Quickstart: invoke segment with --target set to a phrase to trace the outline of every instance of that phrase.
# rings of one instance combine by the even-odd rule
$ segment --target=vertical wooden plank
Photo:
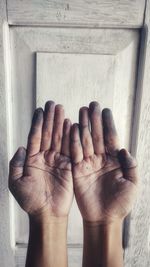
[[[129,246],[125,252],[125,267],[149,267],[150,265],[150,0],[147,0],[146,14],[144,26],[142,30],[142,42],[141,46],[138,79],[137,92],[136,103],[133,121],[134,125],[133,129],[132,146],[132,150],[134,154],[136,154],[138,162],[140,178],[139,193],[137,201],[135,206],[131,215],[130,238],[129,242]]]
[[[7,45],[6,44],[6,33],[5,31],[7,27],[6,2],[5,0],[1,0],[0,3],[0,265],[4,267],[14,266],[13,257],[13,252],[11,247],[10,234],[10,220],[9,197],[7,177],[8,175],[8,160],[7,139],[7,126],[6,97],[6,59],[5,55],[7,51],[6,50]]]

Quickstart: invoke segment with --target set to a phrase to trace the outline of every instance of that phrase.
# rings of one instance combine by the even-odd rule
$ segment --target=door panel
[[[74,122],[78,122],[78,114],[79,108],[83,105],[88,105],[90,100],[95,99],[101,100],[101,105],[112,106],[113,102],[113,96],[115,64],[115,57],[112,55],[101,55],[79,54],[41,53],[37,53],[37,57],[36,88],[36,100],[37,106],[43,105],[46,100],[47,99],[51,98],[58,102],[63,104],[66,108],[66,116],[70,118]]]
[[[96,100],[100,102],[102,107],[110,107],[113,111],[122,146],[130,147],[130,138],[132,127],[132,115],[135,92],[138,47],[139,45],[139,30],[96,29],[98,30],[76,29],[41,28],[19,27],[10,27],[11,45],[11,61],[13,68],[11,69],[12,105],[13,137],[14,150],[21,145],[26,145],[26,141],[31,121],[33,111],[36,106],[43,106],[44,102],[48,99],[54,100],[58,103],[64,104],[66,112],[66,116],[71,118],[73,122],[78,121],[78,110],[80,106],[87,105],[92,100]],[[74,200],[69,219],[68,239],[69,259],[69,264],[73,267],[81,266],[82,245],[82,220]],[[27,215],[15,204],[14,214],[15,220],[15,228],[16,256],[19,267],[23,265],[26,249],[28,237],[28,222]]]

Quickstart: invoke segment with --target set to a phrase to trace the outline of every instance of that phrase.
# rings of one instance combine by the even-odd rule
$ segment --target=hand
[[[71,123],[68,119],[64,121],[64,111],[63,106],[59,105],[55,106],[54,102],[50,101],[45,104],[45,112],[40,108],[36,110],[33,117],[32,124],[28,139],[27,151],[26,149],[20,147],[10,162],[9,183],[9,188],[12,193],[22,208],[30,215],[42,214],[43,212],[52,216],[62,217],[68,215],[71,205],[73,197],[73,186],[71,168],[69,145],[70,145],[70,135]]]
[[[77,202],[83,218],[85,221],[105,223],[113,221],[117,219],[122,220],[130,212],[137,190],[137,173],[136,164],[134,160],[131,156],[125,149],[119,150],[118,139],[111,111],[108,109],[104,109],[101,116],[100,108],[98,102],[92,102],[89,107],[81,107],[79,115],[79,124],[73,124],[71,131],[71,149],[74,189]],[[91,134],[89,130],[89,120],[91,124]]]

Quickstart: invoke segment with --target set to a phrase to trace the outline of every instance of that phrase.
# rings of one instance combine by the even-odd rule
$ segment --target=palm
[[[135,165],[131,156],[127,155],[125,150],[119,151],[117,145],[117,137],[116,132],[110,111],[106,110],[104,111],[103,122],[103,128],[100,119],[100,111],[96,102],[91,104],[95,107],[90,107],[88,111],[86,107],[80,110],[80,136],[76,125],[73,126],[72,137],[75,142],[72,146],[72,153],[74,162],[73,165],[73,173],[74,187],[76,199],[83,218],[84,220],[93,222],[100,221],[112,220],[116,218],[124,218],[130,211],[136,192],[136,186],[133,181],[136,180]],[[88,114],[90,114],[91,126],[91,134],[89,130]],[[103,130],[104,132],[104,142],[103,139]],[[74,152],[78,149],[78,153]],[[81,137],[81,145],[80,143],[80,139]]]
[[[49,213],[54,216],[67,216],[69,212],[72,201],[73,195],[73,190],[70,157],[66,155],[57,150],[57,147],[51,148],[47,150],[47,139],[44,143],[44,147],[38,151],[37,146],[37,137],[35,137],[35,131],[32,130],[29,139],[32,138],[31,142],[29,141],[27,153],[25,162],[23,166],[22,176],[18,172],[18,168],[12,160],[11,167],[14,169],[10,173],[10,188],[15,197],[20,205],[24,210],[30,214],[34,214],[49,210]],[[42,122],[38,127],[42,128]],[[14,176],[13,179],[11,177]],[[40,145],[41,147],[41,140]]]
[[[33,157],[29,157],[24,167],[24,176],[17,180],[15,186],[19,187],[18,197],[21,201],[22,207],[29,213],[35,213],[40,210],[44,208],[48,208],[51,214],[63,216],[67,216],[68,212],[72,198],[72,185],[71,164],[69,158],[65,157],[65,156],[54,153],[49,154],[49,159],[47,160],[43,153],[39,153]],[[24,181],[26,184],[26,189],[24,186]]]
[[[106,162],[102,164],[102,157],[94,155],[92,158],[87,159],[76,165],[75,164],[74,171],[75,195],[82,214],[85,220],[92,221],[90,220],[99,221],[103,221],[107,219],[114,219],[117,217],[125,217],[130,210],[132,202],[134,198],[136,191],[136,187],[131,181],[127,180],[123,177],[123,173],[120,165],[118,159],[110,156],[107,158]],[[82,176],[84,172],[85,174],[84,179]],[[92,165],[94,161],[94,166]]]

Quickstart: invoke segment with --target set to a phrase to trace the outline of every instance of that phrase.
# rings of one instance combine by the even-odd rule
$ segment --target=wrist
[[[68,216],[56,216],[45,213],[40,213],[42,214],[33,215],[29,215],[29,222],[32,224],[44,225],[45,224],[58,225],[56,226],[67,225],[68,223]]]
[[[45,216],[45,215],[41,217],[41,215],[39,216],[29,216],[29,222],[30,234],[29,236],[33,243],[33,240],[42,244],[46,244],[47,247],[51,246],[53,247],[55,246],[57,250],[59,246],[60,248],[60,245],[66,246],[67,240],[67,231],[68,221],[68,217],[61,217],[49,216]]]
[[[67,226],[68,220],[68,216],[61,216],[55,215],[50,213],[49,209],[44,209],[40,212],[39,212],[32,214],[28,214],[29,216],[29,222],[32,224],[41,224],[41,225],[45,224],[64,225],[66,224]]]
[[[110,229],[117,226],[119,227],[120,225],[120,228],[123,224],[124,219],[120,219],[118,218],[114,220],[110,220],[96,221],[92,221],[84,220],[83,218],[83,226],[86,227],[92,227],[90,228],[98,227]]]
[[[123,220],[114,220],[116,221],[108,222],[93,222],[83,221],[84,235],[84,239],[88,238],[88,241],[90,238],[92,242],[98,242],[98,240],[103,240],[103,242],[107,243],[107,246],[110,247],[114,245],[115,244],[119,246],[122,250],[122,234],[123,224]]]
[[[115,267],[119,266],[119,267],[123,266],[123,257],[122,236],[122,231],[123,221],[121,220],[115,220],[117,221],[109,222],[91,222],[83,221],[84,229],[84,257],[83,266],[106,266],[104,267],[110,266]]]
[[[56,239],[65,240],[62,242],[66,242],[67,238],[67,237],[68,217],[59,217],[42,214],[41,216],[41,213],[39,217],[39,215],[33,216],[30,215],[29,218],[30,234],[37,235],[37,238],[39,238],[43,239],[49,237],[51,241]]]
[[[67,233],[68,217],[62,217],[50,216],[50,214],[47,214],[43,213],[45,214],[35,215],[29,216],[30,233],[29,235],[28,256],[27,265],[25,266],[56,266],[56,267],[60,265],[60,261],[62,264],[62,266],[67,266]],[[34,259],[34,263],[33,264],[32,259]]]

